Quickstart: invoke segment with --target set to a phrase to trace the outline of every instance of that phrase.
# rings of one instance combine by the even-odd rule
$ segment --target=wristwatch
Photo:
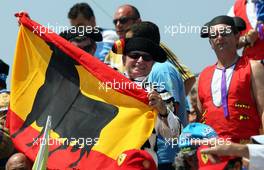
[[[168,117],[168,113],[167,110],[165,115],[164,113],[164,115],[159,113],[159,116],[162,118],[167,118]]]

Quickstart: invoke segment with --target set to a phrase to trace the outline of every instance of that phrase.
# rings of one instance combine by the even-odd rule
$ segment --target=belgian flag
[[[156,113],[148,105],[148,99],[145,91],[129,80],[91,55],[80,49],[72,45],[72,44],[46,28],[30,19],[26,13],[17,14],[20,25],[14,59],[12,72],[10,106],[8,114],[8,125],[12,139],[17,149],[23,152],[33,161],[36,157],[41,141],[47,116],[52,115],[52,121],[50,138],[48,142],[49,146],[49,154],[47,166],[50,169],[65,169],[69,168],[82,169],[108,169],[117,159],[120,154],[127,150],[134,149],[139,149],[144,144],[151,134],[155,123]]]

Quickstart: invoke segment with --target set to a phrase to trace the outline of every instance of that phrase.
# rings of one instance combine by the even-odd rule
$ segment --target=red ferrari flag
[[[8,125],[12,139],[17,149],[23,152],[32,160],[34,160],[40,146],[45,124],[48,115],[52,115],[52,121],[50,137],[48,142],[49,148],[49,155],[47,165],[48,169],[65,169],[69,168],[82,169],[106,169],[116,162],[120,154],[131,149],[139,149],[149,137],[153,130],[156,114],[148,105],[148,99],[145,91],[129,80],[91,55],[71,44],[71,43],[32,20],[25,13],[21,13],[16,16],[19,18],[20,25],[14,59],[12,74],[11,85],[10,108],[8,114]]]

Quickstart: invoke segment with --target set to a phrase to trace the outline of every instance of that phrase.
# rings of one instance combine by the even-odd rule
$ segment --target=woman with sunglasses
[[[149,140],[143,147],[144,149],[150,147],[154,159],[158,160],[158,169],[160,170],[164,169],[168,170],[173,169],[172,163],[168,163],[164,164],[165,168],[160,166],[160,161],[158,156],[158,152],[160,151],[158,147],[160,138],[157,136],[162,135],[164,139],[168,136],[167,141],[171,141],[172,139],[177,137],[179,132],[181,128],[181,124],[178,117],[176,115],[174,99],[170,93],[165,89],[165,82],[149,81],[149,76],[153,66],[155,62],[162,64],[166,61],[167,57],[165,52],[158,44],[151,40],[146,38],[140,37],[133,37],[125,39],[125,45],[123,55],[123,63],[125,67],[125,76],[127,77],[139,85],[148,92],[149,105],[156,109],[158,113],[158,117],[155,129],[155,133],[149,138],[156,139],[153,141]],[[169,143],[166,146],[167,149],[163,149],[164,152],[169,152],[174,156],[170,156],[173,160],[175,155],[174,153],[175,147],[173,149]],[[162,125],[163,133],[161,134],[160,131]],[[154,151],[154,145],[158,149]]]
[[[160,115],[165,116],[168,114],[165,104],[162,100],[160,95],[155,91],[153,91],[151,85],[147,82],[148,76],[151,71],[152,67],[155,62],[160,62],[162,63],[166,61],[166,55],[164,51],[157,45],[150,40],[148,39],[142,38],[136,37],[138,38],[129,38],[125,40],[125,47],[124,52],[123,61],[125,68],[125,76],[127,77],[141,86],[143,86],[143,88],[148,88],[145,90],[149,90],[149,94],[150,104],[152,106],[157,110]]]

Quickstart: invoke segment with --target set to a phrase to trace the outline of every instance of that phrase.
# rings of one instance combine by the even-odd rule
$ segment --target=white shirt
[[[211,84],[211,92],[213,100],[213,102],[215,106],[220,107],[222,105],[221,98],[221,86],[222,74],[222,70],[217,68],[216,68],[214,72]],[[225,73],[226,77],[227,94],[228,94],[228,90],[230,85],[231,80],[234,68],[235,68],[235,64],[228,68],[227,68]]]
[[[250,160],[249,165],[249,170],[263,170],[264,168],[263,164],[264,160],[264,145],[254,144],[247,144],[249,151],[249,156]]]

